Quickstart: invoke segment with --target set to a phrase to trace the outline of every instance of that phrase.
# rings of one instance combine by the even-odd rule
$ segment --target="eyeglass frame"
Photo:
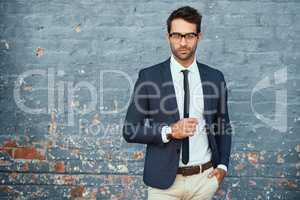
[[[169,36],[171,39],[174,34],[179,34],[180,36],[180,40],[177,41],[181,41],[182,39],[183,38],[184,38],[188,41],[192,41],[193,39],[198,38],[198,34],[194,32],[189,32],[184,34],[177,32],[172,32],[174,33],[169,33]],[[186,38],[187,35],[191,35],[191,34],[196,37],[190,40]]]

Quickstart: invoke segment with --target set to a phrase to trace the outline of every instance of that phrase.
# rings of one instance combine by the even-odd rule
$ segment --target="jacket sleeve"
[[[228,168],[231,149],[231,142],[232,128],[231,128],[229,116],[228,111],[228,105],[227,101],[228,97],[227,98],[228,94],[226,83],[224,77],[225,76],[221,73],[220,93],[220,97],[218,103],[217,121],[216,121],[218,129],[217,127],[217,133],[215,136],[218,147],[220,158],[220,163],[218,164],[224,164]]]
[[[122,130],[124,139],[130,143],[153,144],[162,145],[164,144],[162,140],[161,131],[162,127],[167,124],[153,123],[149,125],[145,125],[145,121],[149,116],[149,100],[147,92],[147,84],[144,72],[142,69],[139,73],[138,78],[134,86],[134,89],[127,112]]]

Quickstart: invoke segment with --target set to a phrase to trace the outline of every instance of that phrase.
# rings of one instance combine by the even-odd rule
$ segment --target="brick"
[[[71,192],[71,197],[74,198],[82,197],[84,192],[85,192],[85,188],[81,186],[77,187],[75,187],[71,189],[70,194]]]
[[[29,159],[33,160],[34,159],[41,160],[45,160],[45,155],[40,151],[32,147],[19,147],[14,150],[12,156],[15,159]]]
[[[64,173],[65,171],[65,166],[63,161],[57,161],[55,164],[55,171],[59,173]]]

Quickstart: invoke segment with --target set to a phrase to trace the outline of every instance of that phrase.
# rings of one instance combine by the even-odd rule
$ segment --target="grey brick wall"
[[[300,148],[299,128],[300,124],[300,92],[299,88],[300,62],[300,23],[300,0],[191,0],[187,1],[155,0],[75,0],[71,1],[61,0],[0,0],[0,167],[0,199],[147,199],[146,188],[142,181],[143,163],[145,146],[136,144],[128,144],[122,139],[121,128],[131,91],[131,85],[136,79],[138,70],[162,61],[168,57],[170,53],[165,37],[165,20],[172,10],[183,5],[190,5],[198,8],[203,15],[203,24],[204,40],[200,43],[197,55],[199,61],[224,71],[229,89],[230,114],[234,130],[231,162],[228,175],[216,195],[214,199],[300,199],[300,162],[299,158]],[[41,113],[30,113],[25,108],[40,109]],[[89,110],[93,98],[96,106]],[[106,111],[114,111],[110,115]],[[110,72],[104,70],[115,70]]]

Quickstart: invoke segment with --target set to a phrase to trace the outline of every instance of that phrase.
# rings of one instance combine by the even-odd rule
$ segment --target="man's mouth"
[[[182,52],[187,52],[189,50],[187,49],[180,49],[177,51]]]
[[[179,53],[184,54],[185,54],[189,51],[185,50],[179,50]]]

